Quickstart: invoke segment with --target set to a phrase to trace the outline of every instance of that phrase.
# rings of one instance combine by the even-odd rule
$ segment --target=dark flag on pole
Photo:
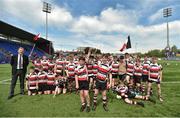
[[[128,38],[127,43],[126,41],[120,49],[121,53],[122,52],[127,49],[131,48],[131,44],[130,37],[129,35]]]

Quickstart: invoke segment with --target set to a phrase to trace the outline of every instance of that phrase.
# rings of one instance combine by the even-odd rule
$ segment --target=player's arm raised
[[[89,48],[87,56],[85,61],[88,62],[89,58],[91,54],[92,48]]]

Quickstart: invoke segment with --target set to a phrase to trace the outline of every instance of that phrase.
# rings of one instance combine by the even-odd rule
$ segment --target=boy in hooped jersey
[[[37,73],[36,73],[34,68],[32,65],[29,69],[29,72],[26,77],[26,88],[28,91],[28,95],[36,95],[37,94],[38,86],[37,77]]]
[[[72,92],[74,83],[75,81],[75,70],[76,66],[73,60],[73,58],[71,55],[69,58],[69,62],[67,66],[66,67],[66,73],[68,81],[68,89],[71,93]]]
[[[97,104],[97,97],[100,90],[102,93],[103,107],[105,111],[108,111],[107,102],[107,94],[106,96],[107,88],[107,81],[110,80],[110,84],[108,85],[109,89],[111,87],[112,79],[112,74],[109,72],[111,71],[110,67],[108,63],[108,56],[104,55],[101,61],[103,61],[99,64],[98,65],[98,71],[96,81],[96,85],[93,100],[94,98],[93,103],[93,110],[96,110]]]
[[[87,67],[85,63],[85,59],[84,57],[80,57],[79,60],[79,64],[76,68],[75,70],[76,74],[75,76],[76,88],[77,89],[80,91],[80,97],[82,106],[81,107],[80,112],[83,112],[85,109],[86,107],[86,111],[89,112],[90,110],[90,104],[89,89],[89,85],[88,76],[88,72]]]
[[[92,48],[89,49],[89,50],[86,58],[82,57],[79,58],[79,64],[76,68],[75,71],[76,74],[75,76],[76,90],[77,88],[80,92],[80,96],[82,107],[81,105],[80,112],[83,112],[85,109],[86,107],[86,112],[90,112],[90,103],[89,88],[89,83],[88,70],[86,65],[86,61],[87,63],[91,54]]]
[[[114,56],[111,66],[112,80],[112,87],[113,89],[115,85],[116,86],[118,82],[117,78],[118,80],[118,78],[119,64],[117,56]]]
[[[40,70],[38,74],[38,94],[47,94],[47,74],[44,70],[43,72],[43,68],[41,65]]]
[[[159,99],[162,103],[163,100],[161,94],[161,88],[160,83],[162,80],[162,66],[157,63],[157,57],[153,57],[152,60],[152,62],[149,67],[148,86],[147,93],[147,97],[151,96],[150,95],[151,87],[152,87],[152,83],[156,82],[155,83],[157,84],[158,94]]]

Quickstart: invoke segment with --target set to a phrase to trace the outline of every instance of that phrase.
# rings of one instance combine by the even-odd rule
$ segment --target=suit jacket
[[[15,55],[11,57],[11,59],[10,63],[12,67],[12,74],[15,74],[17,70],[18,56],[19,55]],[[29,63],[29,60],[27,56],[25,55],[23,55],[23,67],[24,75],[27,71],[27,67]]]

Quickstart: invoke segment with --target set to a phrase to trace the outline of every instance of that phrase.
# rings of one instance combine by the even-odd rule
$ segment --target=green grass
[[[0,116],[4,116],[8,117],[15,116],[23,117],[27,116],[32,117],[34,116],[39,117],[47,116],[45,117],[70,117],[72,116],[77,117],[81,116],[86,117],[95,117],[101,116],[99,117],[122,116],[128,117],[135,116],[139,116],[143,117],[147,116],[152,117],[164,116],[168,117],[172,116],[176,117],[180,117],[180,83],[162,83],[162,94],[164,98],[164,102],[160,103],[157,99],[157,103],[155,104],[145,101],[145,108],[143,108],[126,104],[121,100],[116,99],[114,94],[108,92],[109,104],[108,102],[110,112],[105,112],[102,107],[102,102],[99,95],[99,104],[96,111],[91,111],[90,113],[82,112],[84,113],[79,112],[80,106],[80,100],[78,95],[74,93],[72,94],[60,95],[55,98],[52,97],[52,95],[45,95],[29,96],[25,95],[25,96],[18,95],[10,100],[6,100],[9,92],[9,85],[5,84],[0,84]],[[163,68],[163,81],[169,82],[170,81],[180,81],[180,62],[168,61],[169,65],[165,65],[167,61],[161,61]],[[11,69],[9,65],[0,65],[0,81],[3,80],[10,79],[11,75]],[[16,94],[20,93],[19,92],[19,85],[16,86]],[[155,91],[154,98],[158,99]],[[153,89],[153,90],[157,90],[156,89],[155,85]]]

